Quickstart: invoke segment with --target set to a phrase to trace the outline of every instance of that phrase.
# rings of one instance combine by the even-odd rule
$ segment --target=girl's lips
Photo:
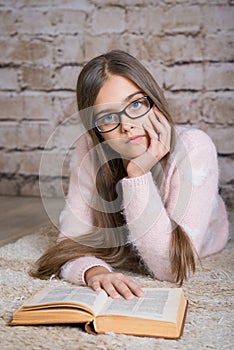
[[[142,138],[147,137],[144,135],[135,135],[137,136],[130,137],[127,141],[126,143],[139,143],[140,142]]]

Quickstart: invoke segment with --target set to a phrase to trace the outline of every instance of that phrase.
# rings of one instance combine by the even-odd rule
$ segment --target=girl
[[[156,279],[174,281],[181,284],[195,269],[195,259],[217,252],[223,248],[228,238],[228,222],[224,204],[218,193],[218,171],[216,149],[208,136],[200,130],[175,127],[162,92],[154,79],[138,60],[123,51],[115,50],[91,60],[80,73],[77,84],[77,101],[81,119],[87,131],[79,140],[76,151],[76,162],[72,170],[66,205],[61,215],[60,235],[57,244],[48,250],[37,262],[37,270],[32,274],[42,279],[53,274],[78,285],[87,285],[97,291],[103,288],[112,298],[124,297],[129,300],[135,296],[141,297],[143,293],[139,285],[125,275],[114,271],[113,267],[121,267],[129,256],[134,256],[136,264],[142,263]]]

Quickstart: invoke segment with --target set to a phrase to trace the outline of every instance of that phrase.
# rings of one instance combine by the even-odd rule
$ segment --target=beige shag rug
[[[113,349],[129,350],[174,349],[225,349],[229,350],[234,348],[233,333],[233,322],[234,318],[233,307],[233,274],[234,252],[233,240],[231,240],[223,251],[215,255],[202,259],[202,266],[199,266],[197,272],[189,281],[184,284],[184,288],[189,305],[183,336],[178,340],[171,340],[110,334],[96,336],[85,333],[81,328],[72,326],[18,326],[12,327],[8,325],[14,311],[31,295],[43,287],[50,285],[62,285],[68,283],[53,279],[46,281],[31,278],[27,273],[31,265],[55,239],[56,230],[51,228],[42,228],[40,232],[22,238],[13,244],[9,244],[0,248],[0,283],[1,287],[0,312],[0,349],[5,350],[38,350],[42,349],[71,350],[86,350],[92,349],[96,350]],[[126,272],[144,286],[154,287],[173,286],[169,283],[156,281],[149,276],[131,272]]]

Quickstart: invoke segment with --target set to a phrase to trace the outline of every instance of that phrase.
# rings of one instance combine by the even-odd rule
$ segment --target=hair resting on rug
[[[33,277],[43,279],[49,278],[53,275],[59,277],[61,267],[67,262],[87,255],[87,254],[95,256],[104,260],[112,266],[117,268],[122,267],[124,262],[129,258],[130,254],[135,263],[139,265],[139,256],[132,254],[132,250],[129,245],[113,248],[96,248],[88,247],[85,245],[76,241],[67,238],[57,243],[48,249],[36,262],[34,267],[30,270],[29,274]],[[193,256],[191,258],[190,249],[190,243],[186,234],[182,231],[181,227],[177,227],[177,229],[172,232],[170,256],[172,265],[172,273],[175,277],[175,281],[181,285],[188,277],[189,272],[195,272],[195,260]],[[190,265],[190,270],[188,270],[187,266],[188,262]]]
[[[96,147],[95,154],[97,167],[101,169],[97,172],[96,185],[98,191],[98,195],[110,203],[115,202],[116,207],[110,214],[110,211],[100,210],[95,212],[96,225],[99,229],[86,235],[80,237],[74,241],[70,239],[65,239],[49,249],[37,262],[35,270],[31,273],[34,277],[45,278],[54,274],[59,276],[59,271],[62,265],[71,260],[88,255],[98,257],[109,263],[114,267],[121,267],[125,259],[128,255],[130,247],[127,243],[126,232],[121,229],[126,226],[124,218],[121,212],[121,195],[118,202],[115,201],[116,197],[116,184],[127,175],[121,158],[109,157],[110,148],[105,145],[102,137],[93,126],[92,114],[89,109],[94,106],[97,95],[109,76],[114,75],[118,75],[128,79],[134,83],[148,96],[149,96],[158,109],[167,119],[171,127],[171,145],[169,153],[157,164],[151,170],[155,182],[160,190],[162,182],[164,170],[171,152],[173,151],[175,142],[175,134],[174,125],[161,89],[151,75],[139,61],[130,55],[120,50],[115,50],[95,58],[85,65],[79,76],[77,84],[77,103],[80,116],[85,127],[88,131],[92,139],[94,146],[99,144],[103,147]],[[191,241],[185,231],[177,223],[171,233],[170,255],[171,271],[176,282],[182,284],[191,272],[195,272],[195,252]],[[104,245],[96,247],[85,243],[86,240],[96,241],[97,236],[102,243],[111,239],[117,240],[117,244],[112,244],[112,248],[102,248]],[[105,230],[105,228],[114,228],[114,234],[109,237],[110,230]]]

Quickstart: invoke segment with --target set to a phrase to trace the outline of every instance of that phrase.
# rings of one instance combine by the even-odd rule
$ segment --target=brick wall
[[[220,169],[220,183],[223,196],[227,202],[234,201],[233,179],[234,175],[234,131],[233,102],[234,71],[232,62],[234,57],[233,36],[234,0],[228,0],[154,0],[39,0],[0,0],[0,178],[0,194],[21,195],[39,195],[38,179],[41,156],[44,152],[48,166],[43,169],[41,179],[45,193],[49,196],[60,192],[61,176],[66,187],[69,174],[68,165],[70,154],[66,155],[67,138],[72,140],[77,129],[75,118],[68,118],[76,112],[75,87],[77,76],[84,64],[91,58],[108,50],[118,48],[125,50],[139,58],[149,69],[163,88],[169,101],[177,123],[188,124],[205,130],[212,138],[218,149]],[[57,131],[54,138],[45,146],[49,137],[56,128]],[[62,175],[60,169],[63,162]]]

